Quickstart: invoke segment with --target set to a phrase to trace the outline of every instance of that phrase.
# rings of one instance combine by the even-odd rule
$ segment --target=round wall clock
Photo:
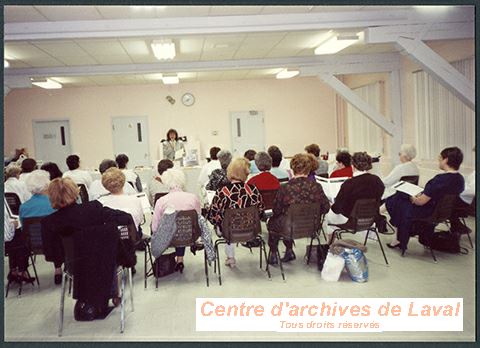
[[[182,103],[186,106],[192,106],[195,102],[195,97],[190,93],[185,93],[182,97]]]

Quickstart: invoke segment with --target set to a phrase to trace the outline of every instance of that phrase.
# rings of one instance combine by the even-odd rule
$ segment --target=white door
[[[265,151],[265,138],[264,119],[263,112],[259,111],[245,111],[241,112],[231,112],[231,123],[232,145],[232,153],[234,157],[241,157],[247,150],[252,149],[257,152],[261,151]]]
[[[132,169],[136,166],[151,166],[148,134],[148,120],[146,116],[140,116],[138,117],[113,117],[112,120],[113,144],[114,156],[121,154],[126,154],[129,158],[128,168]]]
[[[70,139],[69,120],[64,121],[33,121],[34,140],[35,150],[35,159],[44,163],[49,162],[53,162],[57,164],[62,171],[68,170],[66,163],[66,159],[71,153],[71,144]]]

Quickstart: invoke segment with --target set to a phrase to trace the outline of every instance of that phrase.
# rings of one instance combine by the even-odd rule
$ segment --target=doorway
[[[112,117],[112,128],[113,148],[115,157],[119,154],[126,154],[129,158],[129,168],[132,169],[136,166],[151,166],[148,132],[148,120],[147,116],[135,116],[133,117]]]
[[[69,120],[62,120],[60,121],[33,121],[34,142],[35,150],[35,157],[38,162],[42,161],[44,163],[49,162],[53,162],[57,164],[60,170],[64,171],[68,170],[66,163],[66,158],[72,153],[70,135]]]
[[[230,113],[231,123],[232,145],[232,153],[233,157],[242,157],[245,152],[250,149],[254,149],[256,151],[265,151],[265,133],[264,116],[262,111],[258,111],[252,110],[253,111],[232,112]]]

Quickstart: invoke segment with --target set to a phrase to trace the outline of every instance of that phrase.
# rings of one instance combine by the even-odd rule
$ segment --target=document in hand
[[[343,183],[344,182],[349,179],[348,177],[334,178],[328,179],[330,178],[325,178],[317,176],[315,177],[316,181],[321,184],[324,192],[328,199],[333,203]]]
[[[20,223],[19,224],[17,228],[20,228],[21,226],[20,222],[19,217],[18,215],[13,214],[4,196],[4,207],[6,210],[8,214],[10,220],[16,220]]]
[[[143,192],[136,195],[136,197],[140,200],[144,213],[151,213],[152,209],[149,201],[145,193]]]
[[[206,190],[208,204],[211,205],[216,192],[217,191],[210,190]]]
[[[182,149],[178,150],[175,153],[175,160],[183,158],[184,152],[184,150]]]
[[[413,184],[409,183],[410,182],[399,181],[399,182],[393,185],[392,188],[396,190],[407,194],[411,196],[415,196],[423,192],[423,188]]]

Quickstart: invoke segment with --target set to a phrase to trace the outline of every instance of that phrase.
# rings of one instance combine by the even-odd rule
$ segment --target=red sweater
[[[257,189],[262,191],[265,190],[274,190],[279,189],[280,185],[280,183],[276,177],[269,172],[261,172],[248,180],[247,184],[253,185],[257,187]]]
[[[351,178],[353,175],[353,171],[352,166],[351,166],[336,170],[335,171],[331,173],[330,178],[343,177],[347,177]]]

